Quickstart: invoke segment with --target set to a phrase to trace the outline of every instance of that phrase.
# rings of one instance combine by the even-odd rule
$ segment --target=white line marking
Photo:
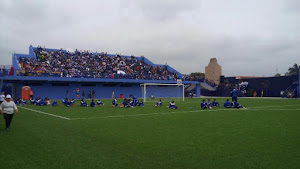
[[[299,111],[300,109],[251,109],[243,108],[239,109],[227,108],[229,109],[225,109],[207,110],[201,110],[203,109],[192,111],[187,111],[175,112],[159,113],[155,113],[137,114],[122,115],[108,116],[96,117],[78,118],[72,118],[69,120],[81,120],[98,119],[116,118],[134,117],[143,116],[161,115],[176,114],[180,114],[198,112],[208,112],[215,111],[213,112],[220,111],[239,111],[237,110],[246,111],[259,111],[263,110],[272,111],[277,111],[290,110]]]
[[[283,106],[267,106],[253,107],[247,107],[250,108],[266,108],[279,107],[285,107],[294,106],[298,106],[296,105],[285,105]]]
[[[28,110],[39,113],[51,116],[63,119],[68,120],[70,120],[70,118],[65,117],[61,116],[48,113],[36,110],[24,107],[18,107],[20,108]]]

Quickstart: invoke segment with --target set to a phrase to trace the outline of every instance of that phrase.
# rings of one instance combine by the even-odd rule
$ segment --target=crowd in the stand
[[[64,49],[47,51],[46,49],[38,46],[35,50],[36,58],[20,57],[19,62],[22,70],[17,72],[17,75],[22,76],[44,76],[67,77],[101,78],[118,79],[138,79],[161,80],[176,80],[178,77],[177,73],[169,72],[166,66],[159,66],[153,67],[147,64],[143,60],[143,58],[139,60],[139,59],[133,56],[129,57],[125,57],[121,55],[117,54],[114,56],[108,56],[107,53],[101,53],[86,51],[80,51],[76,49],[74,52],[65,51]]]
[[[6,75],[11,76],[15,75],[14,74],[14,67],[12,66],[10,67],[0,66],[0,76],[8,76]]]

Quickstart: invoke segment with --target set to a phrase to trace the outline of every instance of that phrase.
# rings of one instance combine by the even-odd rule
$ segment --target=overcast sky
[[[294,0],[177,0],[93,0],[71,0],[67,1],[57,0],[0,0],[0,65],[11,64],[11,53],[28,53],[29,44],[35,46],[39,45],[51,48],[78,49],[138,56],[143,55],[155,63],[163,64],[167,63],[182,73],[204,72],[210,58],[216,57],[225,76],[247,75],[252,76],[273,76],[277,72],[283,74],[295,63],[300,63],[300,0]]]

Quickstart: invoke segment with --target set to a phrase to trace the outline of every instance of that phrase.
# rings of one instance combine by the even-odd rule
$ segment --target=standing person
[[[88,98],[91,99],[92,98],[92,94],[91,89],[88,94]]]
[[[82,91],[82,99],[84,99],[85,95],[84,91]]]
[[[68,100],[69,93],[68,95],[69,91],[67,89],[66,91],[66,96],[65,96]]]
[[[76,90],[76,96],[78,100],[80,97],[80,92],[78,87]]]
[[[261,93],[261,97],[263,97],[263,93],[264,93],[262,89]]]
[[[18,111],[17,107],[13,101],[11,99],[11,95],[8,94],[6,97],[6,101],[5,101],[0,105],[1,111],[1,112],[3,115],[5,120],[6,126],[6,130],[9,131],[10,129],[10,125],[13,117],[14,111],[15,110],[17,114],[18,112]]]
[[[92,93],[92,99],[95,99],[95,90],[93,90]]]
[[[115,97],[115,93],[113,89],[112,94],[112,99],[116,98]]]
[[[5,101],[5,93],[3,92],[1,92],[0,99],[0,104]]]
[[[257,92],[255,90],[253,93],[254,98],[255,97],[257,96]]]
[[[232,101],[233,101],[237,102],[238,96],[238,90],[237,89],[233,89],[232,94]]]
[[[30,92],[30,99],[33,99],[33,93],[31,89]]]

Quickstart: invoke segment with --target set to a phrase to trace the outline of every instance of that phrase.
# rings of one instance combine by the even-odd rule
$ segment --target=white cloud
[[[211,57],[216,57],[223,68],[223,72],[226,76],[237,75],[243,75],[270,76],[274,75],[277,67],[280,73],[284,73],[294,63],[300,63],[300,32],[299,13],[290,11],[297,8],[298,1],[271,0],[261,1],[256,0],[248,1],[228,0],[230,1],[206,0],[199,1],[195,0],[183,1],[159,0],[143,0],[139,1],[129,0],[96,1],[88,0],[83,2],[78,0],[58,1],[40,1],[36,0],[20,1],[2,0],[0,4],[0,52],[1,64],[11,64],[11,52],[28,53],[28,46],[31,44],[35,46],[40,45],[53,48],[61,48],[84,49],[96,51],[106,51],[110,53],[119,53],[131,55],[144,55],[154,62],[162,64],[167,63],[183,73],[198,72],[203,72]]]

